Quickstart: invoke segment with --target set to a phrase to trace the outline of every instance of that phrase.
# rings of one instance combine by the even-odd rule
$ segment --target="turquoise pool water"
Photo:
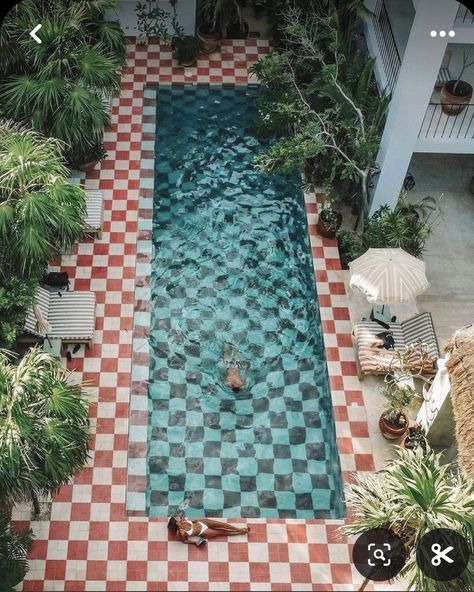
[[[157,92],[157,123],[155,157],[155,189],[153,231],[151,352],[149,398],[148,511],[150,516],[168,516],[182,509],[189,516],[303,518],[339,518],[345,513],[319,311],[317,302],[303,198],[297,177],[267,176],[255,171],[253,160],[263,145],[254,138],[250,129],[256,115],[256,87],[162,87]],[[245,387],[236,393],[224,383],[228,368],[224,360],[224,349],[234,349],[233,357],[239,357]]]

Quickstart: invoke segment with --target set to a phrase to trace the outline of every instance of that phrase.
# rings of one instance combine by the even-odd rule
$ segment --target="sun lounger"
[[[101,191],[91,190],[85,190],[86,196],[86,202],[87,212],[84,230],[86,234],[95,235],[100,239],[102,234],[103,214],[103,194]]]
[[[24,329],[25,333],[38,337],[54,339],[61,339],[62,343],[85,343],[88,347],[92,347],[94,337],[96,304],[95,293],[86,291],[55,292],[51,292],[39,286],[35,295],[35,303],[27,313]]]
[[[413,372],[432,373],[436,372],[436,362],[439,357],[439,349],[430,313],[425,312],[400,323],[388,323],[395,343],[393,350],[388,350],[383,347],[383,341],[376,336],[385,330],[380,324],[374,321],[363,321],[356,323],[353,333],[353,341],[357,356],[359,379],[366,375],[381,375],[398,370],[408,370]]]

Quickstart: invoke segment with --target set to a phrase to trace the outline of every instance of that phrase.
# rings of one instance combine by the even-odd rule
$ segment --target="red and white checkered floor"
[[[123,78],[122,93],[114,101],[111,127],[106,131],[105,142],[109,157],[87,177],[86,187],[102,189],[105,199],[104,226],[101,240],[86,239],[78,245],[76,254],[63,257],[61,268],[69,272],[74,290],[93,290],[97,296],[97,317],[95,347],[89,351],[80,350],[68,365],[79,377],[93,384],[92,456],[88,467],[53,498],[51,520],[31,522],[36,538],[30,557],[30,571],[23,585],[24,591],[43,590],[204,590],[356,590],[362,579],[350,562],[350,547],[336,532],[342,521],[248,520],[250,535],[213,542],[201,549],[169,539],[165,521],[127,515],[125,510],[135,279],[138,229],[140,175],[148,169],[140,164],[151,156],[140,152],[148,125],[143,113],[144,86],[160,83],[246,83],[249,79],[249,66],[269,51],[268,42],[256,39],[226,43],[218,53],[202,57],[195,68],[177,68],[169,49],[157,45],[141,46],[134,43],[129,46],[129,68]],[[339,451],[346,482],[352,471],[374,470],[363,398],[357,378],[350,336],[351,327],[336,244],[316,236],[316,200],[309,194],[307,208],[317,287],[323,325]],[[28,513],[20,508],[13,514],[20,524],[28,524]],[[135,415],[131,419],[142,425],[143,418]]]

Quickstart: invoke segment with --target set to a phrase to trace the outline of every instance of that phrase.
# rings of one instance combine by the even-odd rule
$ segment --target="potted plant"
[[[408,450],[414,450],[418,447],[421,447],[425,452],[427,448],[427,442],[424,429],[420,424],[416,423],[413,426],[409,427],[402,439],[399,446]]]
[[[172,43],[172,47],[175,53],[176,59],[181,66],[192,66],[196,64],[199,53],[199,42],[197,38],[189,35],[184,35],[186,36],[174,38]]]
[[[219,46],[222,38],[226,37],[229,25],[237,21],[241,23],[241,9],[237,0],[202,0],[200,10],[200,24],[198,28],[197,34],[200,44],[201,50],[206,53],[210,53],[216,50]]]
[[[384,409],[379,420],[379,426],[383,436],[387,439],[392,440],[402,437],[408,429],[409,421],[405,411],[417,393],[411,387],[405,386],[401,387],[395,382],[384,385],[380,392],[385,399]]]
[[[89,172],[94,169],[97,164],[108,156],[107,152],[106,152],[102,143],[97,143],[90,146],[85,147],[81,150],[78,150],[70,156],[69,160],[73,168],[86,172]]]
[[[462,112],[470,102],[473,94],[473,89],[471,85],[461,79],[466,70],[474,64],[474,60],[469,61],[471,52],[464,50],[462,64],[459,74],[456,79],[448,81],[442,88],[440,92],[440,100],[442,104],[442,109],[445,114],[450,115],[456,115]]]
[[[319,214],[317,225],[317,230],[320,236],[327,238],[334,238],[342,223],[342,214],[334,209],[330,200],[326,199],[322,205]]]
[[[406,560],[402,569],[396,577],[401,586],[394,589],[413,590],[429,590],[435,592],[473,589],[474,555],[470,555],[468,564],[464,572],[454,580],[447,582],[430,579],[420,568],[416,559],[417,544],[424,535],[436,528],[450,528],[464,535],[471,550],[474,543],[473,517],[474,497],[474,481],[460,473],[455,463],[443,464],[442,453],[437,454],[428,447],[425,453],[420,447],[411,452],[399,448],[396,458],[387,462],[382,469],[374,473],[358,473],[353,484],[347,488],[346,500],[351,510],[349,523],[340,528],[344,536],[358,536],[374,528],[389,528],[403,540]],[[358,590],[363,589],[368,582],[367,578]]]

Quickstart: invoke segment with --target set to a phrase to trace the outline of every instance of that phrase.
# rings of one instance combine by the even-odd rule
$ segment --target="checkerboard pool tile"
[[[53,498],[51,520],[30,522],[36,537],[30,556],[30,571],[23,584],[23,590],[153,590],[357,590],[362,579],[350,564],[350,546],[337,535],[341,521],[321,520],[306,521],[249,519],[250,535],[213,542],[203,549],[181,544],[167,535],[166,521],[138,516],[144,485],[142,467],[146,453],[147,406],[143,368],[148,364],[150,229],[151,216],[154,110],[144,86],[162,83],[249,83],[248,67],[270,50],[266,41],[253,39],[224,43],[220,53],[200,57],[196,68],[177,68],[168,48],[156,45],[142,46],[131,40],[129,48],[129,67],[123,77],[121,95],[114,100],[111,127],[106,131],[105,144],[110,157],[87,177],[86,186],[104,191],[104,229],[101,240],[84,239],[72,255],[62,257],[61,268],[69,272],[73,289],[95,291],[97,296],[96,340],[92,350],[76,352],[68,365],[77,377],[91,382],[92,453],[89,465]],[[337,436],[344,477],[347,481],[351,471],[373,470],[363,401],[350,344],[350,327],[342,277],[337,264],[336,244],[315,234],[317,207],[314,194],[308,194],[306,203],[317,287],[323,322]],[[13,516],[20,527],[29,524],[29,510],[19,507]],[[375,589],[386,590],[387,585],[376,585]]]

